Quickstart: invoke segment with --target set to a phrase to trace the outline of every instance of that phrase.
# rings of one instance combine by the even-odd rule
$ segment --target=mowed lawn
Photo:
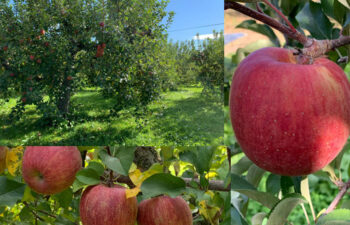
[[[190,145],[214,145],[223,143],[224,123],[223,103],[219,97],[209,97],[201,94],[202,88],[198,87],[185,87],[175,91],[163,93],[161,99],[149,105],[150,112],[146,116],[141,122],[146,124],[140,128],[131,114],[128,110],[123,110],[118,117],[110,116],[109,109],[113,102],[113,99],[106,99],[97,91],[93,89],[84,89],[72,97],[72,103],[75,110],[73,114],[74,118],[70,124],[66,123],[53,127],[43,126],[41,115],[37,114],[35,106],[26,106],[26,110],[24,116],[19,120],[9,121],[8,115],[18,99],[16,98],[10,99],[9,103],[0,102],[0,145],[10,146],[25,145],[123,145],[131,146],[142,145],[162,146],[167,145],[187,146]]]

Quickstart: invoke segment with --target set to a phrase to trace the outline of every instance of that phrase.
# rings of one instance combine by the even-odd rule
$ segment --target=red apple
[[[137,216],[137,202],[136,197],[126,198],[125,188],[121,186],[117,185],[110,187],[100,184],[100,185],[88,187],[83,193],[80,203],[80,215],[83,225],[135,225]]]
[[[45,42],[44,45],[47,47],[49,47],[49,42]]]
[[[175,198],[171,198],[167,196],[161,196],[142,201],[139,205],[138,210],[138,215],[137,217],[138,225],[192,225],[192,214],[190,209],[188,205],[184,199],[179,196]]]
[[[26,103],[26,97],[24,97],[20,100],[24,103]]]
[[[22,164],[22,171],[23,177],[28,186],[36,192],[39,193],[48,195],[58,193],[66,189],[73,184],[76,174],[82,165],[82,161],[80,153],[77,147],[73,146],[27,146],[24,154]]]
[[[5,51],[9,50],[8,49],[8,46],[4,46],[3,49]]]
[[[30,59],[33,60],[36,58],[32,55],[30,55]]]
[[[36,62],[39,64],[41,64],[42,60],[41,59],[37,59]]]
[[[342,149],[349,135],[350,119],[350,85],[342,69],[335,63],[325,58],[318,58],[310,65],[298,64],[297,60],[291,50],[279,48],[264,48],[250,54],[242,61],[236,70],[232,80],[230,96],[230,113],[232,125],[238,142],[247,157],[260,167],[268,171],[278,174],[292,176],[304,175],[312,173],[321,169],[333,160]]]
[[[16,75],[13,73],[11,73],[10,76],[13,77]]]
[[[41,29],[40,32],[41,35],[45,35],[45,30],[43,29]]]
[[[99,26],[100,24],[100,27],[104,27],[105,23],[104,25],[104,22],[100,22]]]
[[[7,151],[7,147],[3,146],[0,146],[0,174],[3,173],[6,168],[6,159]]]
[[[101,46],[103,49],[106,48],[106,44],[104,43],[102,43]]]
[[[68,80],[72,80],[74,78],[72,76],[68,76],[67,79]]]

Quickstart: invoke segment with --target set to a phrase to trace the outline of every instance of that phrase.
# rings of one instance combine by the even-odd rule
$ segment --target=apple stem
[[[328,52],[335,49],[335,48],[350,44],[350,36],[346,36],[340,35],[340,37],[336,39],[330,40],[318,40],[311,38],[307,37],[294,28],[284,15],[267,0],[261,0],[274,9],[287,23],[290,26],[287,26],[263,13],[252,9],[247,7],[232,0],[225,0],[225,10],[230,9],[236,10],[241,13],[264,23],[274,28],[282,33],[286,36],[299,42],[305,47],[299,51],[295,50],[295,55],[300,55],[301,60],[298,60],[304,64],[312,64],[314,58],[320,57],[324,55]]]
[[[261,0],[264,2],[276,12],[287,24],[291,29],[293,32],[297,32],[295,28],[282,12],[276,8],[273,4],[269,3],[271,2],[267,0]]]
[[[335,198],[331,203],[327,209],[324,214],[327,214],[334,210],[342,198],[347,192],[350,187],[350,179],[347,183],[341,182],[339,185],[340,191]]]

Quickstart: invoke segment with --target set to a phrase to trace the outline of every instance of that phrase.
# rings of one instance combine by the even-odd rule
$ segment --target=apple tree
[[[151,215],[156,215],[159,224],[181,224],[185,225],[196,224],[210,225],[223,224],[230,225],[230,178],[229,171],[230,163],[227,159],[227,149],[223,147],[99,147],[90,146],[80,147],[69,146],[65,147],[55,146],[43,147],[32,146],[26,147],[0,148],[0,222],[8,224],[96,224],[137,224],[142,225],[155,220]],[[80,165],[80,170],[75,172],[76,165]],[[67,158],[67,153],[75,156]]]
[[[231,56],[230,62],[226,61],[225,77],[227,92],[230,88],[230,100],[226,99],[230,105],[230,111],[226,108],[227,118],[225,129],[225,141],[230,149],[232,164],[231,172],[232,208],[232,223],[240,225],[245,224],[277,224],[348,224],[350,220],[348,191],[350,187],[349,176],[349,145],[345,143],[348,138],[350,126],[347,114],[349,110],[349,82],[347,78],[349,71],[348,63],[350,36],[350,7],[348,1],[301,1],[275,1],[263,0],[245,1],[225,0],[225,10],[235,10],[252,18],[241,22],[237,27],[253,31],[265,35],[269,41],[257,41],[251,45],[240,48]],[[317,93],[326,93],[325,89],[312,89],[312,94],[299,95],[310,91],[310,84],[323,76],[323,72],[329,70],[332,76],[324,82],[324,88],[334,83],[334,77],[340,78],[336,81],[345,85],[335,87],[334,94],[328,93],[326,99]],[[329,132],[330,136],[326,136],[324,131],[332,131],[333,124],[338,124],[337,131],[344,129],[344,135],[336,132]],[[333,145],[326,151],[329,158],[322,154],[324,142]],[[315,114],[307,109],[322,106],[321,99],[325,106]],[[290,75],[288,84],[275,82],[277,78],[284,82],[285,75]],[[303,84],[295,85],[299,75],[305,79]],[[244,88],[240,85],[247,82],[246,78],[253,82]],[[299,172],[300,167],[310,167],[309,171]],[[333,107],[328,108],[326,101],[334,101]],[[340,124],[334,121],[327,123],[332,118],[339,118]],[[288,52],[288,58],[276,52]],[[263,106],[269,98],[275,101]],[[269,56],[276,57],[276,61],[270,62]],[[259,90],[265,90],[256,96],[251,98]],[[337,98],[337,95],[343,93],[345,98]],[[318,68],[315,72],[309,73],[314,67]],[[240,98],[246,102],[240,106]],[[293,101],[297,98],[301,101],[297,104]],[[323,68],[322,62],[327,62],[327,66]],[[260,158],[265,152],[265,161]],[[319,128],[321,124],[325,125],[323,130]],[[314,143],[318,146],[311,147],[310,143]],[[286,93],[291,93],[286,99]],[[332,112],[322,112],[328,109]],[[265,75],[271,76],[267,80]],[[316,118],[319,123],[314,123]],[[255,78],[261,78],[258,82]],[[248,128],[250,123],[252,129]],[[288,108],[287,104],[293,107]],[[283,34],[278,34],[276,30]],[[305,134],[310,131],[310,135]]]
[[[34,104],[45,118],[66,118],[74,109],[70,101],[72,95],[85,84],[99,88],[105,96],[115,99],[112,111],[117,112],[121,109],[130,106],[143,107],[158,96],[161,83],[160,74],[164,72],[165,57],[160,57],[161,48],[166,42],[166,29],[172,18],[172,14],[164,11],[168,1],[146,0],[130,0],[106,1],[102,0],[74,1],[57,0],[53,1],[4,0],[0,2],[1,7],[0,16],[0,60],[1,64],[0,81],[0,97],[6,99],[15,94],[20,96],[16,105],[12,110],[12,116],[17,117],[24,111],[26,105]]]

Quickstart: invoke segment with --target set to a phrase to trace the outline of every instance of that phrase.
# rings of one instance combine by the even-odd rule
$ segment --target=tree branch
[[[343,182],[339,185],[340,189],[340,191],[332,202],[327,209],[324,214],[327,214],[334,210],[342,198],[347,192],[350,187],[350,179],[348,182],[344,183]]]
[[[350,44],[350,36],[346,36],[340,35],[339,39],[327,40],[318,40],[311,38],[309,38],[304,35],[290,26],[288,27],[276,20],[263,13],[249,8],[232,0],[225,0],[225,9],[232,9],[237,11],[243,14],[253,18],[266,24],[272,27],[281,32],[286,36],[299,42],[303,44],[304,48],[298,51],[294,52],[295,55],[299,55],[298,62],[302,64],[311,64],[313,61],[313,59],[321,56],[334,49],[345,45]],[[267,4],[270,3],[266,0],[262,0]],[[286,23],[290,24],[290,22],[285,18],[288,22]]]
[[[311,45],[311,43],[309,39],[297,30],[293,31],[290,27],[286,26],[278,21],[263,13],[256,11],[236,2],[232,2],[231,0],[225,0],[225,7],[224,5],[225,10],[228,9],[232,9],[237,11],[243,14],[253,18],[266,24],[272,27],[286,35],[290,38],[297,40],[305,46],[307,46]]]

